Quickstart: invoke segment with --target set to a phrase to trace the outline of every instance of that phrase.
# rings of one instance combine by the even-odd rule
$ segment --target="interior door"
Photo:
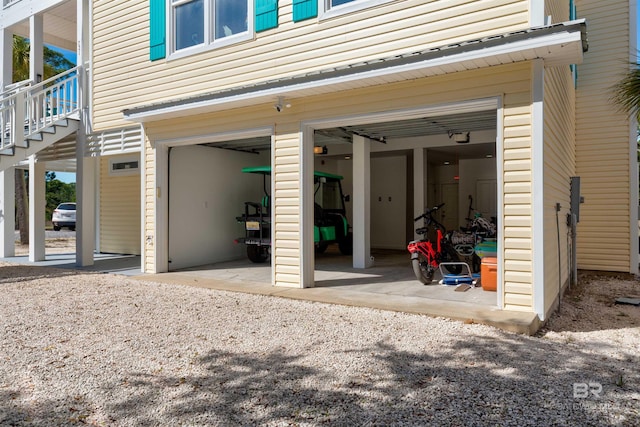
[[[440,187],[441,203],[445,204],[440,210],[439,221],[445,226],[447,230],[453,230],[458,229],[458,183],[449,183],[445,184],[441,184]]]
[[[407,181],[406,176],[407,160],[406,156],[395,156],[391,157],[379,157],[371,159],[371,247],[385,249],[406,249],[406,229]]]

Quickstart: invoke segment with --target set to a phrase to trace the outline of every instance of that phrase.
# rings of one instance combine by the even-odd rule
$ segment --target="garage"
[[[495,108],[459,113],[426,113],[417,118],[318,128],[313,131],[313,159],[315,171],[342,177],[341,183],[347,220],[351,227],[357,224],[354,213],[353,137],[364,137],[371,141],[370,161],[369,226],[368,242],[354,242],[354,246],[366,245],[370,262],[363,268],[359,267],[352,256],[342,254],[337,245],[329,245],[325,251],[314,250],[314,287],[349,287],[359,291],[410,295],[496,306],[496,293],[477,288],[465,293],[455,292],[454,287],[440,285],[438,274],[432,284],[425,286],[418,281],[412,269],[407,243],[416,238],[414,218],[423,208],[445,204],[437,213],[437,219],[449,230],[459,230],[467,224],[467,217],[480,216],[494,221],[497,215],[496,142],[497,114]],[[261,175],[241,172],[243,168],[252,169],[271,164],[271,137],[266,136],[177,146],[169,150],[169,254],[170,270],[207,270],[207,274],[225,280],[271,282],[273,273],[269,263],[255,265],[247,257],[245,245],[233,242],[245,234],[244,224],[237,221],[247,201],[260,202],[271,190],[271,176],[264,180]],[[461,252],[460,259],[473,267],[469,252]],[[318,186],[314,186],[314,199],[318,200]],[[419,171],[415,170],[422,162],[426,166]]]

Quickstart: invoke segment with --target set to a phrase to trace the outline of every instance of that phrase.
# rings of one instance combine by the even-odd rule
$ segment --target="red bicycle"
[[[460,260],[455,249],[447,240],[445,236],[447,235],[446,228],[433,217],[434,213],[445,205],[443,203],[433,208],[428,209],[421,215],[413,220],[416,222],[422,219],[425,221],[423,227],[417,228],[416,233],[424,237],[419,240],[412,241],[408,244],[407,248],[411,255],[413,269],[417,279],[424,284],[428,284],[432,282],[435,271],[439,268],[440,263],[453,263]],[[450,273],[456,275],[461,273],[462,266],[454,264],[448,264],[447,269]],[[429,227],[435,228],[436,237],[434,242],[428,239]]]

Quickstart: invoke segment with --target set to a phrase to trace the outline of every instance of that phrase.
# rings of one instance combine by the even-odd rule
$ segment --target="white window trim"
[[[211,9],[211,0],[205,0],[205,19],[204,32],[207,38],[204,43],[175,51],[175,28],[173,16],[173,9],[172,0],[167,0],[166,6],[167,10],[166,17],[166,39],[168,55],[166,60],[173,60],[216,49],[254,39],[255,35],[254,24],[254,0],[249,0],[247,10],[247,32],[232,35],[218,40],[213,40],[212,34],[213,30]]]
[[[114,157],[109,159],[109,176],[123,176],[136,175],[140,174],[141,168],[140,162],[141,162],[140,156],[136,155],[130,155],[132,156]],[[112,165],[119,163],[128,163],[131,162],[138,162],[138,167],[136,168],[118,169],[114,170]]]
[[[377,6],[391,2],[396,0],[358,0],[331,8],[328,7],[328,0],[318,0],[319,20],[327,19],[346,14]]]

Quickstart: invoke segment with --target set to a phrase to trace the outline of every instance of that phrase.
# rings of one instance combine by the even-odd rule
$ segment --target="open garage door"
[[[497,216],[497,183],[496,144],[497,110],[486,110],[411,119],[317,129],[314,133],[314,146],[323,147],[314,156],[315,168],[344,176],[345,193],[352,194],[360,190],[354,188],[353,145],[354,135],[367,138],[369,146],[369,215],[370,227],[368,239],[374,267],[365,269],[353,269],[352,260],[329,253],[326,259],[316,254],[315,287],[351,286],[354,291],[363,290],[384,294],[413,295],[437,299],[472,302],[485,305],[496,306],[496,293],[481,291],[460,293],[438,284],[438,272],[432,286],[425,286],[417,280],[412,268],[407,244],[416,238],[415,228],[424,225],[414,223],[414,218],[428,208],[443,204],[436,217],[448,230],[460,233],[475,216],[481,215],[490,221]],[[480,261],[473,256],[474,245],[459,248],[457,261],[467,262],[473,272],[480,270]],[[351,206],[347,205],[350,223],[356,223],[364,218],[353,217]],[[327,272],[342,272],[339,278]]]
[[[230,141],[180,146],[169,149],[169,270],[175,270],[235,260],[244,260],[250,264],[247,258],[245,245],[235,243],[236,239],[244,235],[244,226],[235,219],[243,212],[246,201],[260,201],[264,194],[262,177],[241,172],[244,167],[270,165],[271,136]]]

